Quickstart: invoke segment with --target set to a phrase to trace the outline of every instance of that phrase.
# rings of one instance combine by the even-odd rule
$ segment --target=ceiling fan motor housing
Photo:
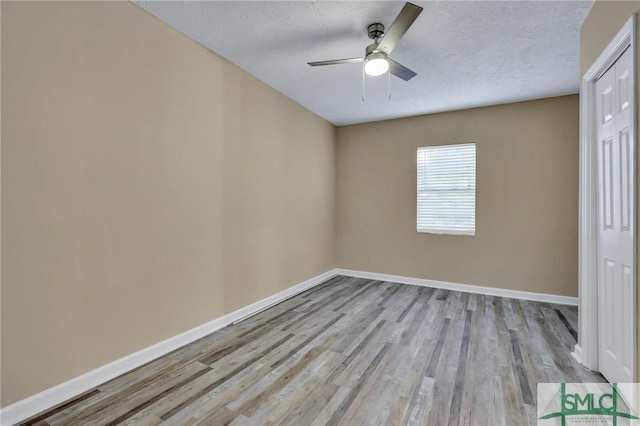
[[[365,56],[365,58],[369,56],[370,54],[378,52],[378,43],[372,43],[366,47]]]

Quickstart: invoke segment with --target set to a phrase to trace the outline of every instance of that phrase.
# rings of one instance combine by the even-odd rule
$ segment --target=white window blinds
[[[444,234],[475,235],[475,198],[476,176],[476,143],[463,144],[421,147],[417,151],[417,232],[423,232]]]

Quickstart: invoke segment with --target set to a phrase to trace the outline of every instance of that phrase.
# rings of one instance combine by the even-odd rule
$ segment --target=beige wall
[[[640,1],[635,0],[631,1],[604,1],[600,0],[595,2],[589,14],[582,25],[580,33],[580,49],[581,77],[586,72],[629,18],[640,9]]]
[[[637,13],[640,8],[640,1],[606,1],[598,0],[594,4],[589,14],[583,23],[580,34],[581,75],[583,75],[591,66],[601,53],[633,14]],[[640,372],[640,356],[636,356],[637,365],[636,372]],[[640,354],[640,338],[636,337],[638,345],[636,354]],[[636,44],[636,55],[640,57],[640,44]],[[640,331],[640,315],[637,314],[638,325],[636,331]],[[637,291],[638,300],[636,305],[640,308],[640,291]],[[636,79],[636,87],[638,87],[638,83]],[[636,375],[636,381],[640,380]],[[640,265],[640,257],[638,261]]]
[[[577,292],[578,96],[563,97],[344,127],[338,128],[338,229],[337,246],[338,266],[344,268],[508,289],[574,296]],[[476,235],[472,237],[416,233],[416,147],[456,143],[477,142],[477,182]]]
[[[2,2],[2,198],[2,406],[6,405],[208,321],[333,268],[335,177],[334,127],[129,3],[63,2]]]

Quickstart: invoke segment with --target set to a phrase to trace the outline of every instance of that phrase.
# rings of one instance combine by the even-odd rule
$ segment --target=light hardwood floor
[[[580,367],[568,354],[576,341],[577,308],[337,276],[328,282],[288,300],[238,324],[230,326],[130,372],[24,423],[30,425],[273,425],[373,425],[396,424],[427,425],[535,425],[536,382],[601,382],[605,379]]]

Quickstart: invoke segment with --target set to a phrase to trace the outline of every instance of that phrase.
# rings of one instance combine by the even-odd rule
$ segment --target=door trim
[[[598,356],[597,251],[597,193],[596,134],[595,83],[615,62],[628,47],[631,51],[632,59],[632,68],[633,96],[631,108],[632,123],[631,128],[631,139],[637,143],[637,131],[636,28],[637,16],[633,15],[583,76],[580,89],[580,103],[579,206],[579,317],[578,342],[572,355],[586,367],[594,371],[599,371]],[[637,148],[636,159],[633,165],[633,180],[636,186],[633,193],[635,230],[633,256],[636,263],[632,280],[635,284],[632,289],[634,334],[632,375],[637,382],[637,320],[638,316],[637,307],[637,196],[638,189],[637,176]]]

